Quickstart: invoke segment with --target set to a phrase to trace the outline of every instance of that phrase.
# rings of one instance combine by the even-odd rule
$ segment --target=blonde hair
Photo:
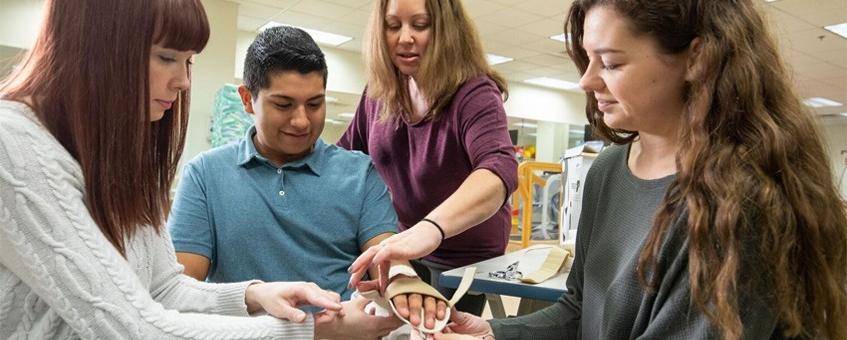
[[[431,18],[431,38],[415,80],[420,90],[432,103],[424,119],[436,119],[443,110],[450,104],[455,93],[462,84],[471,79],[484,75],[492,79],[506,98],[508,94],[506,81],[488,65],[482,46],[474,25],[459,0],[426,0],[426,9]],[[385,16],[388,0],[379,0],[373,8],[365,38],[365,46],[363,50],[368,78],[368,96],[380,102],[380,120],[398,121],[401,117],[412,112],[411,100],[408,90],[408,78],[402,74],[392,62],[385,36]]]

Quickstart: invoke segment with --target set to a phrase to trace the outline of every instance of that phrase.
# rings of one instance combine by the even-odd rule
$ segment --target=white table
[[[540,268],[553,245],[537,245],[463,267],[453,269],[442,273],[439,278],[439,284],[443,287],[455,289],[458,285],[465,268],[470,267],[476,267],[477,269],[470,291],[485,294],[491,308],[492,314],[495,318],[506,318],[500,295],[505,295],[544,301],[556,301],[566,290],[566,282],[569,272],[561,272],[539,284],[531,284],[523,283],[517,280],[508,280],[489,277],[489,272],[503,271],[512,263],[519,261],[518,270],[526,276]]]

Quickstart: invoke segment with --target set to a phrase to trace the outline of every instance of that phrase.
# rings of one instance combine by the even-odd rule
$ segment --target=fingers
[[[356,286],[356,290],[360,292],[365,292],[379,289],[379,283],[375,280],[371,280],[367,281],[363,281],[359,282]]]
[[[351,265],[348,270],[351,274],[350,280],[348,284],[348,288],[354,288],[360,281],[363,276],[367,271],[367,270],[373,262],[373,258],[380,247],[370,247],[357,258]]]
[[[302,304],[302,302],[332,311],[340,311],[342,307],[340,303],[340,295],[335,292],[327,291],[322,289],[313,283],[307,283],[303,288],[305,294],[301,294],[305,299],[305,301],[295,301],[294,305]]]
[[[271,314],[280,318],[289,320],[296,323],[301,323],[305,321],[307,314],[303,311],[289,305],[284,304],[280,304],[274,309],[278,309]]]
[[[378,323],[380,329],[389,332],[394,330],[398,328],[405,323],[393,314],[386,317],[375,316],[380,319]]]
[[[465,313],[463,312],[459,312],[455,307],[451,307],[451,316],[450,320],[455,323],[461,325],[465,324],[469,319]]]
[[[397,313],[400,313],[400,317],[405,319],[409,319],[409,301],[406,295],[401,294],[394,297],[395,298],[390,301],[394,302],[394,309],[397,309]]]
[[[332,312],[321,312],[316,314],[315,315],[315,324],[321,324],[328,323],[332,321],[338,316],[336,313]]]
[[[364,310],[364,307],[371,301],[366,298],[362,296],[359,296],[354,299],[350,300],[352,304],[353,303],[357,310]]]
[[[379,275],[378,279],[379,289],[380,294],[383,296],[389,282],[388,274],[390,269],[390,262],[384,262],[379,265],[378,270]]]
[[[436,317],[439,320],[443,320],[445,317],[447,306],[445,302],[444,301],[438,300],[436,306],[437,304],[437,308]]]
[[[395,297],[392,301],[394,304],[395,308],[402,318],[409,319],[409,312],[407,295],[401,294]]]
[[[409,313],[410,315],[408,319],[413,327],[417,327],[421,324],[422,298],[421,294],[409,294],[408,299]]]
[[[426,328],[431,329],[435,326],[436,303],[436,299],[428,295],[424,300],[424,312],[425,324]]]

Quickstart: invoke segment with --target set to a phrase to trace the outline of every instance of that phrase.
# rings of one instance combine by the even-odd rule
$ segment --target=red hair
[[[18,69],[0,84],[0,96],[6,99],[27,102],[45,127],[80,164],[85,182],[85,201],[91,216],[105,236],[121,253],[125,255],[125,240],[141,227],[151,227],[159,231],[164,223],[170,202],[169,191],[184,144],[188,115],[188,92],[183,90],[177,103],[158,121],[151,123],[149,113],[149,69],[150,51],[153,44],[182,51],[201,52],[209,39],[209,24],[200,0],[115,1],[111,0],[46,0],[44,7],[44,19],[38,38]]]

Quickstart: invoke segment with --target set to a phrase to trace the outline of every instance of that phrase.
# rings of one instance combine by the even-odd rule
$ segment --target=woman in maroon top
[[[390,260],[418,259],[416,268],[423,279],[437,288],[437,275],[442,271],[504,254],[511,226],[508,197],[517,187],[517,164],[508,131],[503,99],[506,94],[506,83],[487,63],[476,31],[459,0],[381,0],[376,3],[367,34],[364,51],[369,81],[353,121],[338,143],[342,147],[367,153],[390,188],[402,231],[361,256],[352,267],[354,285],[371,262],[380,263]],[[485,303],[483,296],[467,296],[457,308],[480,315]],[[437,307],[427,300],[424,305],[428,312]],[[409,304],[418,303],[409,296]]]

